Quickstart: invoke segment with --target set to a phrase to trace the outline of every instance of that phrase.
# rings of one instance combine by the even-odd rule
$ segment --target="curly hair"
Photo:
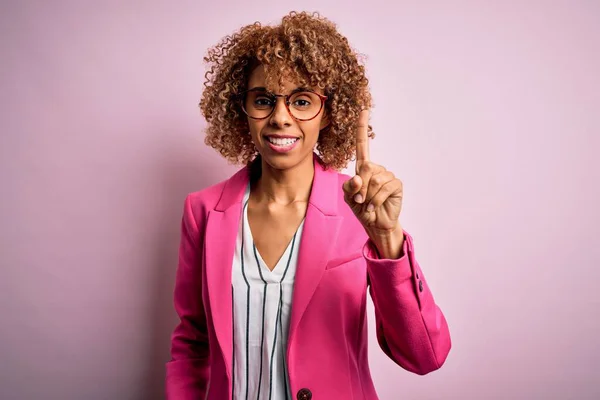
[[[359,61],[359,55],[351,48],[347,39],[337,31],[336,25],[318,13],[292,12],[282,18],[279,26],[262,26],[259,22],[243,27],[237,32],[224,38],[215,46],[209,49],[204,59],[209,67],[205,75],[204,91],[199,105],[208,125],[206,131],[205,143],[215,149],[231,163],[248,165],[259,155],[250,137],[247,118],[235,96],[247,89],[249,77],[255,67],[262,64],[265,71],[267,88],[272,91],[283,86],[283,81],[288,79],[301,85],[322,89],[328,98],[325,105],[330,124],[320,132],[316,149],[326,167],[342,169],[354,158],[356,146],[355,133],[361,109],[373,107],[364,66]],[[369,124],[368,131],[369,137],[373,138],[375,134]]]

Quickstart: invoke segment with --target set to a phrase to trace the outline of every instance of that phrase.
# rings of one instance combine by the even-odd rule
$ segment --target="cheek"
[[[265,124],[265,120],[257,120],[247,118],[247,123],[251,132],[259,132]]]
[[[248,123],[249,130],[251,134],[253,140],[256,141],[258,137],[266,124],[267,123],[263,120],[249,120]]]
[[[310,121],[310,124],[306,126],[303,130],[304,133],[308,140],[316,142],[318,138],[320,131],[320,123],[317,121]]]

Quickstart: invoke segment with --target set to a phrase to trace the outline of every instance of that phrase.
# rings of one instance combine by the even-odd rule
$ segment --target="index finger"
[[[356,159],[357,163],[361,161],[369,161],[368,130],[369,110],[365,109],[360,112],[359,116],[358,125],[356,131]]]

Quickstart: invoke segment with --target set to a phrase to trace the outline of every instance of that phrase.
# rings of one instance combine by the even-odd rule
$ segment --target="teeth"
[[[268,141],[278,146],[288,146],[294,143],[294,142],[299,139],[285,138],[276,138],[268,137]]]

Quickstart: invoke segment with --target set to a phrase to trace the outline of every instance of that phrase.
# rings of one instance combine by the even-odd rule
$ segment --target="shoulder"
[[[366,233],[365,233],[364,229],[359,221],[355,216],[351,209],[346,202],[344,198],[343,184],[353,177],[343,173],[336,172],[337,176],[338,190],[337,203],[338,214],[342,216],[344,228],[342,228],[344,239],[351,242],[358,238],[357,244],[362,245],[362,242],[365,238]],[[350,239],[351,236],[355,239]]]
[[[187,199],[193,206],[198,207],[202,206],[210,209],[215,207],[220,198],[224,188],[228,180],[227,179],[197,191],[192,192],[187,195]]]
[[[194,218],[196,222],[200,222],[205,219],[209,211],[214,209],[222,196],[224,189],[227,183],[231,178],[226,179],[207,187],[187,194],[185,200],[184,213]]]
[[[348,175],[337,171],[334,172],[336,173],[338,178],[338,183],[340,184],[340,188],[342,184],[348,180],[352,177]]]
[[[345,202],[344,197],[343,184],[351,178],[349,175],[336,171],[337,176],[338,196],[338,208],[342,214],[347,214],[349,213],[353,215],[351,210]]]

